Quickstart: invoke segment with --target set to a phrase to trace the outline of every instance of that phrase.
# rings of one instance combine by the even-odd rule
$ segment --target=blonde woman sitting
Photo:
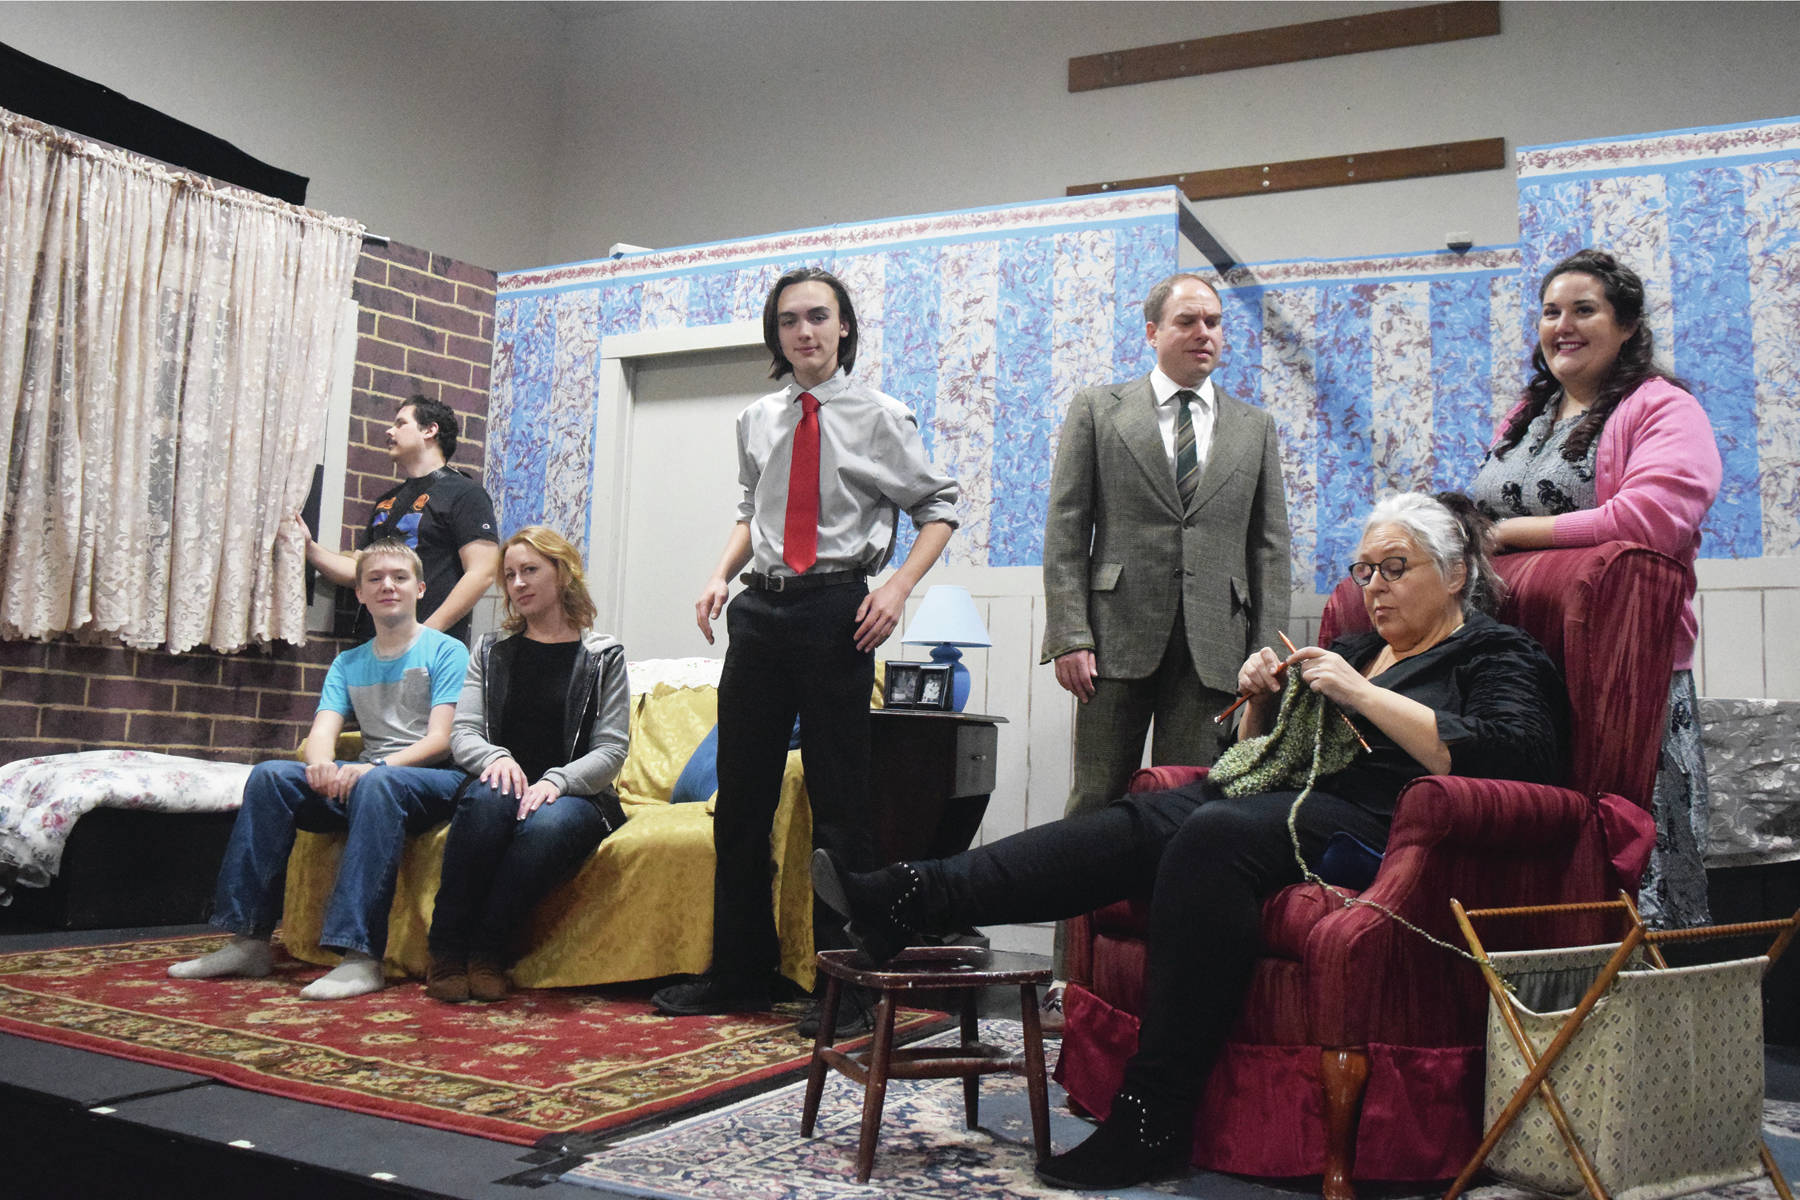
[[[509,990],[504,969],[515,959],[513,940],[537,904],[577,869],[624,817],[613,783],[628,753],[629,690],[623,646],[615,639],[588,630],[596,615],[574,546],[549,527],[530,526],[512,535],[503,546],[504,629],[481,638],[473,653],[458,704],[450,743],[454,762],[471,777],[462,790],[448,836],[428,944],[427,995],[446,1002],[503,1000]]]

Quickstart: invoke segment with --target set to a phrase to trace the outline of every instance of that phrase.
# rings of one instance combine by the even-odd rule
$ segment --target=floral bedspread
[[[108,750],[30,758],[0,765],[0,905],[9,904],[15,887],[46,887],[59,869],[65,841],[79,818],[97,806],[172,812],[231,811],[239,806],[250,766],[130,750]]]

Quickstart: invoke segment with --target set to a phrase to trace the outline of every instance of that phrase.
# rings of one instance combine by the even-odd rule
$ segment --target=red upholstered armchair
[[[1351,1179],[1428,1180],[1454,1176],[1479,1142],[1486,994],[1475,966],[1367,907],[1348,907],[1317,884],[1290,886],[1264,904],[1262,929],[1265,945],[1234,1033],[1212,1073],[1196,1121],[1193,1163],[1210,1169],[1263,1176],[1323,1175],[1326,1197],[1352,1196]],[[1416,780],[1401,793],[1380,873],[1364,894],[1452,945],[1461,946],[1448,905],[1454,896],[1471,908],[1612,898],[1621,884],[1633,888],[1649,850],[1649,808],[1686,570],[1672,559],[1638,545],[1614,544],[1506,555],[1496,560],[1512,591],[1499,617],[1531,632],[1565,671],[1573,712],[1571,788],[1438,776]],[[1074,920],[1068,940],[1067,1028],[1057,1074],[1078,1106],[1104,1117],[1136,1041],[1144,985],[1146,909],[1134,900]],[[1593,942],[1604,935],[1592,917],[1560,917],[1492,925],[1499,948]],[[1320,641],[1368,626],[1358,590],[1346,579],[1327,604]],[[1194,767],[1140,771],[1133,790],[1172,786],[1195,777]]]

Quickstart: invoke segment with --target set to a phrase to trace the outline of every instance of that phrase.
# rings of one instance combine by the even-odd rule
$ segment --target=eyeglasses
[[[1349,565],[1348,574],[1358,586],[1366,588],[1378,570],[1384,580],[1391,583],[1399,580],[1409,568],[1407,558],[1403,556],[1391,556],[1376,563],[1360,561]]]

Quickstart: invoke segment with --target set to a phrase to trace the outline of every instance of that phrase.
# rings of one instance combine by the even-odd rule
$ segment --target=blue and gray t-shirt
[[[362,762],[389,755],[425,738],[433,706],[457,703],[468,663],[468,650],[459,640],[423,625],[411,645],[399,655],[385,659],[377,656],[373,640],[337,655],[329,669],[317,708],[355,717],[363,735]]]

